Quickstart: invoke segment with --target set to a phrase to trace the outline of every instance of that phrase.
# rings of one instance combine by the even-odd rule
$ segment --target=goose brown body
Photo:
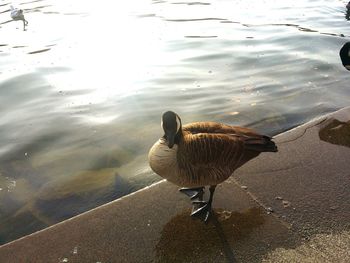
[[[271,138],[257,133],[251,129],[242,127],[231,126],[214,122],[198,122],[185,125],[178,128],[175,139],[175,143],[173,147],[168,147],[166,138],[164,137],[154,144],[149,153],[149,162],[152,169],[156,173],[174,184],[185,187],[199,187],[207,185],[216,185],[224,181],[239,167],[253,158],[257,156],[262,152],[276,152],[277,148]]]

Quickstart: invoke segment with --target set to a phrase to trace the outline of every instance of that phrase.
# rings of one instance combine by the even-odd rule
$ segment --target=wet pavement
[[[41,231],[0,247],[0,262],[180,262],[350,262],[350,164],[350,107],[333,114],[313,121],[275,137],[279,150],[278,154],[264,153],[241,168],[226,182],[218,186],[213,203],[215,214],[207,225],[190,217],[190,199],[179,193],[176,186],[164,181]]]

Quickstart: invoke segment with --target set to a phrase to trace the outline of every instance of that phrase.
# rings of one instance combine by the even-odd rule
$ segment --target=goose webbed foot
[[[200,219],[205,222],[207,222],[212,212],[212,206],[213,196],[215,191],[216,185],[212,185],[209,187],[210,195],[209,199],[207,202],[203,200],[204,191],[204,187],[192,188],[184,188],[180,189],[180,192],[184,193],[190,197],[192,201],[193,206],[191,215],[192,217],[196,217]]]
[[[211,199],[209,202],[203,201],[193,201],[192,204],[194,205],[192,211],[191,215],[192,217],[196,217],[200,219],[205,222],[207,222],[210,217],[212,210]],[[196,211],[195,209],[194,211],[196,205],[197,207]]]
[[[200,187],[196,188],[183,188],[179,189],[180,192],[186,194],[191,200],[196,201],[202,201],[204,192],[204,187]]]

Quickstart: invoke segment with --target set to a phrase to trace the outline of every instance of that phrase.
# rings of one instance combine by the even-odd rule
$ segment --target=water
[[[62,1],[42,0],[12,3],[23,9],[29,24],[25,32],[21,22],[9,22],[9,2],[1,0],[0,6],[0,243],[4,243],[43,228],[139,189],[161,179],[150,171],[147,162],[147,150],[161,134],[160,117],[162,112],[170,109],[176,111],[184,122],[208,120],[248,126],[271,135],[283,131],[323,114],[349,105],[350,93],[348,85],[349,73],[342,67],[338,53],[342,45],[349,40],[350,29],[344,1],[301,0],[285,1],[270,0],[258,1],[227,0],[198,2],[182,1],[125,1],[119,5],[114,1]]]

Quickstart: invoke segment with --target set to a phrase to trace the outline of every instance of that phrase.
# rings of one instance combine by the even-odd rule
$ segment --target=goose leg
[[[194,204],[198,204],[199,206],[199,208],[191,213],[191,216],[197,217],[204,221],[205,222],[207,222],[212,212],[212,206],[213,196],[215,191],[216,185],[212,185],[214,186],[210,186],[209,190],[210,192],[210,196],[208,202],[200,200],[199,201],[195,201],[191,202]]]

